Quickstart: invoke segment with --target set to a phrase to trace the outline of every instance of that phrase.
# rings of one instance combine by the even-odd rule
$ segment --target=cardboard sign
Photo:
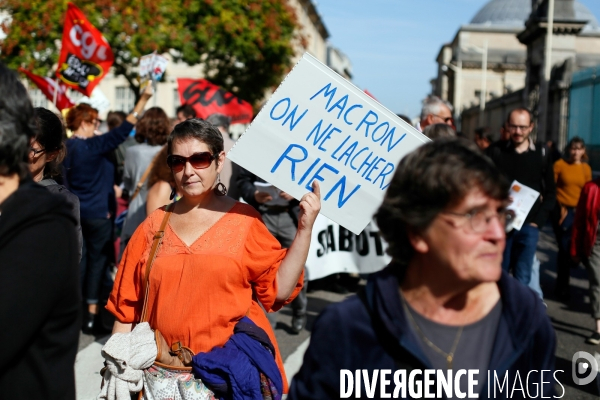
[[[87,96],[91,96],[93,89],[108,72],[114,60],[114,56],[108,43],[99,31],[88,21],[83,13],[73,3],[69,3],[64,24],[61,53],[58,62],[57,76],[68,86],[82,93]]]
[[[313,181],[318,179],[321,189],[321,213],[357,235],[366,227],[382,200],[400,159],[429,139],[309,54],[305,54],[262,109],[250,126],[227,155],[229,159],[282,190],[299,199],[310,189]]]
[[[205,119],[216,112],[231,117],[231,124],[242,123],[248,123],[252,120],[253,112],[252,106],[247,102],[236,97],[235,95],[204,79],[192,79],[182,78],[177,79],[178,89],[181,104],[187,104],[192,106],[199,117]]]
[[[56,95],[56,107],[61,111],[64,109],[68,109],[74,106],[73,102],[71,100],[67,95],[65,85],[57,80],[56,81],[49,78],[36,75],[20,67],[19,71],[27,75],[28,78],[39,88],[49,101],[54,101],[55,88],[59,89]]]
[[[360,235],[355,235],[343,227],[319,214],[313,228],[310,248],[306,265],[308,274],[304,279],[313,280],[322,278],[335,273],[357,273],[366,274],[379,271],[389,264],[391,257],[386,254],[387,243],[382,239],[375,223],[371,221]]]

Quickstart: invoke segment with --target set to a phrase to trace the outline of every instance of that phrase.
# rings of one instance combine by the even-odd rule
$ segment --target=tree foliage
[[[294,52],[293,45],[297,24],[294,12],[285,0],[73,0],[92,24],[101,31],[110,44],[115,56],[114,73],[125,77],[137,96],[139,92],[136,67],[140,56],[156,51],[160,53],[169,52],[176,59],[192,65],[201,63],[208,79],[252,103],[262,98],[265,90],[277,84],[287,70]],[[3,61],[11,68],[24,67],[38,74],[48,76],[53,73],[59,56],[63,25],[67,4],[67,0],[0,0],[0,10],[7,12],[9,16],[0,26],[7,36],[0,44],[0,51]]]

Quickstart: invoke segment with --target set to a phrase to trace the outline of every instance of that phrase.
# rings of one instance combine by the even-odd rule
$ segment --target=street
[[[579,386],[575,385],[572,378],[573,362],[572,358],[577,351],[586,351],[592,355],[599,350],[597,346],[586,344],[585,339],[593,332],[594,321],[591,317],[591,307],[588,292],[588,281],[585,269],[581,265],[571,271],[571,298],[567,305],[556,300],[553,294],[556,267],[555,266],[557,248],[551,228],[547,225],[540,235],[537,254],[542,264],[540,274],[542,287],[549,314],[557,336],[556,363],[556,370],[564,370],[556,376],[565,387],[565,399],[597,399],[599,395],[597,381],[585,386]],[[559,386],[557,395],[562,394]]]
[[[288,305],[277,313],[277,327],[275,332],[284,363],[289,382],[302,363],[302,357],[309,341],[311,327],[319,313],[329,304],[343,300],[347,296],[322,290],[318,290],[308,293],[309,300],[307,312],[307,326],[299,335],[290,334],[291,316],[291,310]],[[103,360],[100,354],[102,346],[108,339],[108,335],[94,336],[81,333],[80,337],[79,352],[75,363],[77,400],[90,400],[95,399],[100,390],[101,378],[99,372],[103,365]]]
[[[597,347],[585,343],[585,338],[592,332],[594,323],[590,315],[590,304],[587,292],[588,284],[586,273],[582,266],[573,270],[571,281],[571,299],[568,305],[557,301],[553,295],[555,272],[556,244],[551,230],[548,226],[541,232],[537,255],[542,264],[540,276],[549,315],[557,335],[556,370],[564,370],[556,375],[564,387],[565,394],[562,398],[589,400],[599,398],[599,392],[596,382],[583,386],[576,386],[572,378],[573,355],[578,351],[585,351],[591,354],[598,351]],[[299,335],[290,334],[291,310],[287,307],[278,313],[276,334],[289,382],[301,364],[303,353],[308,345],[311,329],[316,317],[329,304],[340,301],[349,296],[322,290],[309,291],[307,326]],[[100,355],[100,351],[108,336],[97,337],[82,334],[80,338],[80,349],[76,362],[77,400],[93,400],[98,393],[101,379],[99,373],[103,361]],[[557,395],[562,395],[562,390],[559,386]]]

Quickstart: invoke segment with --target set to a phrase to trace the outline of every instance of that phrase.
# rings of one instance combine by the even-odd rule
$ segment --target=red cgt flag
[[[179,96],[181,104],[187,104],[192,106],[195,110],[198,116],[205,119],[212,114],[217,113],[223,114],[230,117],[232,123],[247,123],[251,122],[253,115],[253,110],[251,105],[247,102],[238,98],[232,94],[204,79],[177,79]]]
[[[57,80],[55,81],[49,78],[36,75],[20,67],[19,71],[25,74],[43,93],[50,101],[54,101],[54,92],[57,87],[58,91],[56,99],[56,105],[59,110],[67,109],[73,107],[74,103],[67,97],[66,90],[66,86]]]
[[[114,55],[108,43],[99,31],[88,21],[83,13],[73,3],[69,3],[64,24],[62,46],[58,68],[56,74],[66,85],[90,97],[94,88],[107,73],[114,61]]]

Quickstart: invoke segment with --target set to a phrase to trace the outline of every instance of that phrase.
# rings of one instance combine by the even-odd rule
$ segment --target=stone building
[[[432,92],[454,104],[461,131],[471,136],[477,127],[488,127],[492,133],[496,133],[504,120],[507,111],[517,106],[524,105],[534,110],[537,117],[540,112],[540,93],[545,88],[543,79],[548,0],[491,0],[478,12],[468,25],[460,27],[452,42],[442,46],[438,55],[438,76],[433,81]],[[542,131],[539,136],[558,140],[562,144],[566,139],[566,126],[569,79],[573,71],[600,64],[600,29],[596,17],[578,0],[555,0],[554,24],[552,39],[552,78],[548,86],[550,93],[546,114],[546,120],[537,122]]]

